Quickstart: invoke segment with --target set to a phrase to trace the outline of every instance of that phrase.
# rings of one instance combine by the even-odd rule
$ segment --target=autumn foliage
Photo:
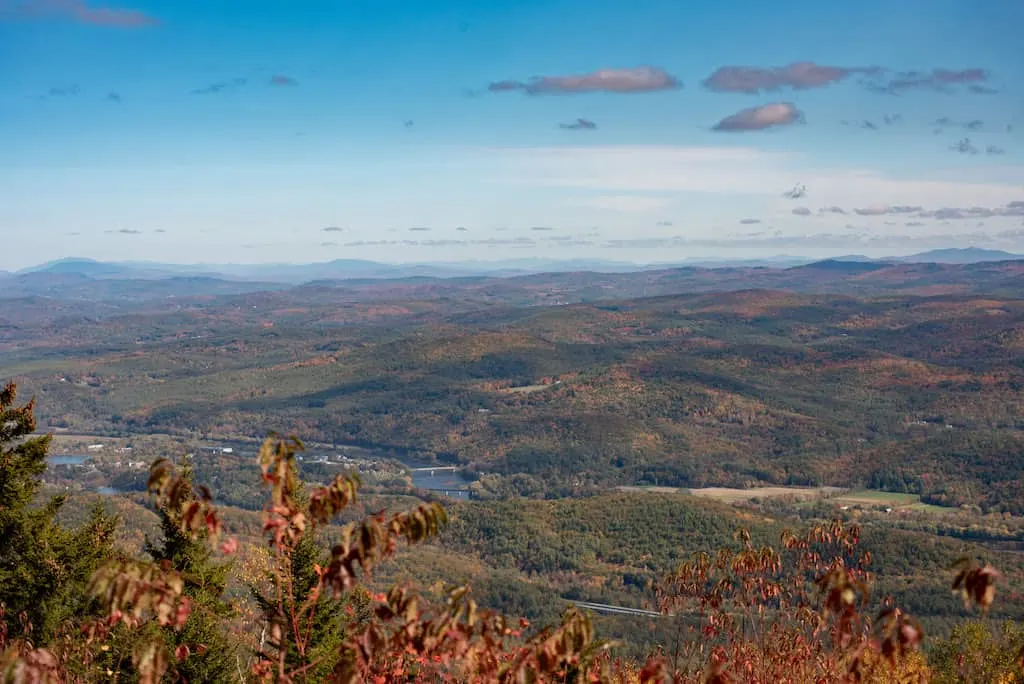
[[[715,553],[699,553],[663,578],[654,591],[658,611],[675,626],[674,638],[643,662],[626,662],[613,657],[614,645],[599,639],[587,614],[569,608],[557,626],[543,629],[478,608],[468,587],[452,589],[444,602],[431,604],[405,585],[381,594],[369,592],[366,580],[374,567],[406,546],[434,537],[448,521],[442,506],[426,502],[406,511],[377,513],[327,530],[356,500],[360,481],[353,475],[339,475],[326,485],[307,491],[297,475],[296,456],[304,447],[298,439],[270,437],[259,451],[259,467],[268,498],[261,517],[269,559],[266,581],[250,588],[260,612],[253,619],[259,635],[231,678],[241,682],[495,682],[724,683],[927,682],[932,674],[919,650],[926,636],[918,622],[890,601],[871,602],[870,554],[860,550],[860,528],[836,522],[799,533],[785,532],[777,546],[754,544],[746,532]],[[211,644],[179,638],[191,619],[221,620],[208,597],[197,599],[195,566],[110,555],[92,571],[85,592],[91,602],[40,641],[27,610],[13,615],[0,594],[0,670],[5,682],[121,681],[187,681],[190,661],[210,656]],[[238,550],[237,540],[227,534],[208,490],[193,483],[189,471],[163,459],[152,464],[147,489],[182,548],[195,544],[229,557]],[[25,441],[34,428],[31,405],[15,409],[13,385],[0,394],[0,492],[0,520],[27,535],[30,526],[18,527],[18,515],[31,516],[24,490],[38,474],[37,460],[46,443]],[[962,558],[951,588],[985,612],[995,599],[999,573],[990,565]],[[0,554],[1,570],[20,558]],[[326,552],[317,544],[330,536]]]

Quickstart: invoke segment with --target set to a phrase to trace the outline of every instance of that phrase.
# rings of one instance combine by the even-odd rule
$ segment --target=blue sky
[[[936,247],[973,245],[1024,251],[1024,55],[1018,44],[1024,3],[942,0],[868,0],[855,3],[619,1],[352,0],[314,1],[0,0],[0,238],[17,248],[0,253],[0,268],[17,268],[63,256],[191,262],[321,261],[340,257],[406,261],[491,260],[532,256],[650,261],[714,255],[905,253]]]

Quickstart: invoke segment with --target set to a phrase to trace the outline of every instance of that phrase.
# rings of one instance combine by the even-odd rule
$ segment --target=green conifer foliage
[[[8,383],[0,393],[0,541],[0,594],[11,637],[24,637],[40,644],[54,637],[57,631],[89,613],[85,587],[94,571],[111,552],[117,519],[106,514],[99,503],[92,511],[89,519],[81,528],[66,530],[57,525],[55,518],[64,502],[64,496],[56,496],[41,504],[37,502],[51,439],[49,435],[35,436],[34,400],[20,406],[16,405],[17,392],[14,383]]]
[[[181,522],[181,510],[172,510],[165,506],[157,510],[161,523],[162,537],[158,543],[148,539],[144,549],[157,563],[165,561],[184,578],[184,594],[192,600],[193,609],[181,630],[165,628],[165,640],[173,653],[183,646],[188,649],[189,656],[176,665],[177,674],[187,682],[220,682],[237,681],[239,664],[237,643],[225,629],[236,612],[223,595],[232,566],[231,562],[216,562],[213,558],[213,550],[205,533],[193,538],[184,531]],[[187,464],[182,469],[182,476],[191,488],[193,470]],[[185,497],[184,504],[195,497]]]

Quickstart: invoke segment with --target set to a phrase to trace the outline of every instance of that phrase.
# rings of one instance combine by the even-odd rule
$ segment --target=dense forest
[[[555,497],[597,492],[618,485],[753,487],[761,484],[868,488],[916,495],[935,505],[1021,514],[1022,478],[1022,300],[964,295],[856,297],[765,291],[729,293],[677,295],[550,307],[505,307],[467,302],[432,299],[351,304],[364,314],[349,320],[346,307],[324,294],[300,305],[293,293],[266,293],[204,304],[79,322],[41,318],[9,328],[3,369],[43,401],[40,416],[50,430],[106,436],[165,434],[192,440],[258,439],[269,429],[298,433],[326,446],[351,445],[464,467],[481,497]]]

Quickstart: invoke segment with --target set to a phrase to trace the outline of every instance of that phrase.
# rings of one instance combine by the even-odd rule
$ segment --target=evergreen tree
[[[25,637],[37,643],[44,643],[54,637],[60,628],[88,615],[90,604],[84,589],[93,572],[111,554],[117,519],[105,513],[101,503],[94,507],[87,523],[75,530],[65,530],[56,523],[56,517],[66,498],[58,495],[41,505],[36,503],[51,441],[51,436],[35,436],[34,400],[20,407],[15,405],[17,392],[14,383],[8,383],[0,392],[0,542],[0,600],[11,637]]]
[[[307,530],[287,553],[277,557],[278,566],[272,567],[267,579],[272,590],[266,594],[253,585],[250,590],[267,623],[283,623],[288,648],[285,658],[290,670],[315,662],[304,674],[302,681],[312,682],[327,681],[338,660],[349,629],[369,620],[372,615],[369,599],[365,592],[351,592],[338,601],[326,594],[319,596],[309,629],[305,659],[301,656],[296,647],[298,639],[286,614],[290,606],[300,607],[305,603],[319,583],[316,566],[325,567],[330,559],[316,533]],[[306,504],[302,484],[298,481],[296,498]],[[278,600],[278,590],[283,598]]]
[[[193,600],[193,609],[181,630],[165,629],[165,639],[172,652],[180,646],[187,646],[191,655],[176,667],[178,675],[186,682],[225,682],[237,680],[237,647],[227,631],[228,622],[235,613],[234,609],[224,598],[224,592],[232,566],[231,562],[219,563],[213,562],[211,545],[206,537],[193,538],[181,529],[181,512],[162,507],[157,511],[161,521],[162,538],[158,544],[146,539],[145,550],[156,562],[167,561],[174,570],[181,573],[185,582],[184,593]],[[181,471],[191,490],[192,470],[187,464]],[[194,497],[185,497],[186,503]]]

